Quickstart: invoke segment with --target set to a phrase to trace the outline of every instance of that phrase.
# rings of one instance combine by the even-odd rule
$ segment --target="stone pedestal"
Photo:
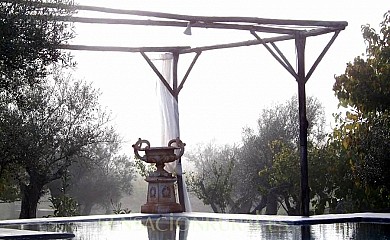
[[[175,192],[174,183],[177,179],[174,177],[154,177],[150,176],[145,179],[148,183],[147,203],[141,206],[141,213],[170,213],[183,212],[181,205],[176,202],[176,196]]]
[[[176,202],[176,197],[174,185],[176,178],[174,177],[164,169],[165,164],[179,159],[183,154],[185,145],[179,138],[170,140],[167,147],[150,147],[149,141],[140,139],[133,145],[134,153],[137,158],[149,163],[154,163],[156,167],[155,171],[149,174],[149,176],[145,179],[148,183],[147,203],[141,206],[141,213],[172,213],[183,212],[182,206]],[[140,157],[139,151],[144,151],[145,155]],[[175,154],[175,150],[180,150],[178,155]],[[142,147],[143,143],[147,146]],[[177,146],[172,146],[174,144]]]

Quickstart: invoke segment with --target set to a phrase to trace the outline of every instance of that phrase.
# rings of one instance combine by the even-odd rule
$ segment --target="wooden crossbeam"
[[[184,85],[184,84],[186,81],[189,75],[197,60],[202,52],[197,52],[194,58],[186,72],[177,90],[178,94],[180,92]]]
[[[273,19],[269,19],[253,17],[220,17],[198,16],[175,14],[156,12],[149,11],[129,10],[100,7],[80,5],[76,5],[75,8],[78,10],[83,10],[101,12],[108,13],[121,14],[141,16],[151,17],[189,21],[216,22],[233,22],[250,23],[272,25],[283,25],[306,26],[313,26],[334,27],[338,27],[347,26],[347,22],[343,21],[329,21],[307,20],[293,20]]]
[[[333,43],[337,37],[340,31],[336,31],[328,43],[318,57],[307,74],[306,77],[305,81],[307,82],[320,62]]]
[[[227,23],[241,23],[261,25],[271,26],[269,25],[279,26],[275,28],[282,28],[289,26],[290,29],[298,26],[302,27],[331,27],[341,29],[343,29],[349,24],[345,21],[332,21],[310,20],[301,20],[279,19],[273,19],[253,17],[239,17],[229,16],[225,17],[207,16],[199,16],[176,14],[157,12],[149,11],[131,10],[102,7],[82,5],[72,5],[48,3],[27,1],[30,4],[34,4],[38,6],[53,8],[59,8],[75,10],[88,11],[117,14],[137,16],[151,17],[163,19],[179,20],[189,22],[195,22],[212,24]],[[13,2],[13,0],[1,0],[0,2]]]
[[[81,45],[63,44],[58,46],[59,49],[75,50],[90,51],[103,51],[120,52],[179,52],[186,49],[190,49],[190,47],[188,46],[184,46],[162,47],[130,47],[108,46],[101,46]]]
[[[71,17],[57,17],[56,19],[60,21],[64,21],[81,23],[100,24],[107,24],[130,25],[157,26],[178,27],[187,27],[188,22],[179,21],[157,20],[126,19],[116,18],[98,18],[76,17]],[[288,28],[278,27],[260,26],[256,25],[225,23],[211,23],[199,21],[191,22],[191,27],[196,28],[204,28],[208,29],[212,28],[217,29],[245,30],[270,33],[285,34],[293,34],[299,31],[305,31],[300,29],[300,30]]]
[[[149,11],[129,10],[100,7],[80,5],[76,5],[75,8],[78,10],[94,11],[99,12],[131,15],[151,17],[159,18],[172,19],[193,22],[200,21],[198,22],[215,23],[227,22],[234,23],[253,23],[263,25],[277,25],[281,26],[285,25],[298,26],[311,26],[330,27],[345,28],[348,23],[344,21],[330,21],[308,20],[293,20],[275,19],[271,19],[252,17],[234,17],[230,16],[226,17],[202,16],[196,16],[176,14],[156,12]]]
[[[153,63],[149,57],[144,52],[140,51],[141,55],[142,55],[149,65],[159,78],[166,88],[170,93],[173,96],[175,96],[175,93],[171,86],[170,86],[168,82]]]
[[[295,78],[297,77],[297,75],[296,73],[289,62],[279,50],[278,48],[277,53],[274,52],[256,33],[252,31],[252,35],[260,42],[264,45],[264,46],[277,61]],[[277,46],[275,45],[274,45],[275,47]],[[282,56],[279,55],[282,54]]]

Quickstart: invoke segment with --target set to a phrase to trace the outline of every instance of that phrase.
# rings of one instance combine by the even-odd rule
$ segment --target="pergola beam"
[[[202,51],[206,51],[219,49],[232,48],[245,46],[249,46],[262,44],[262,42],[258,40],[249,40],[245,41],[231,43],[221,44],[190,48],[181,50],[180,53],[189,53]],[[308,31],[300,32],[301,36],[309,37],[321,35],[337,31],[340,31],[344,29],[337,30],[333,29],[315,29]],[[295,39],[295,35],[282,35],[278,36],[272,37],[262,39],[264,43],[267,43],[276,42]]]
[[[249,46],[262,44],[262,42],[258,40],[249,40],[245,41],[237,42],[232,43],[220,44],[198,47],[183,46],[163,47],[128,47],[106,46],[75,45],[71,44],[59,45],[58,48],[63,49],[73,50],[96,51],[102,51],[125,52],[178,52],[181,54],[206,51],[213,50],[246,46]],[[322,35],[328,33],[335,32],[335,30],[327,29],[316,29],[308,31],[304,32],[301,32],[302,36],[308,37]],[[280,35],[280,36],[265,38],[261,40],[265,43],[273,43],[281,41],[290,40],[295,39],[294,35]]]
[[[195,56],[183,78],[177,90],[178,92],[179,93],[183,87],[189,75],[197,60],[202,52],[197,52]]]
[[[116,52],[166,52],[179,52],[186,49],[190,49],[190,47],[188,46],[184,46],[162,47],[129,47],[107,46],[98,46],[82,45],[62,44],[58,46],[59,49],[76,50],[87,51]]]
[[[322,59],[333,43],[337,37],[340,31],[336,31],[328,43],[318,57],[307,74],[306,77],[305,82],[307,82],[318,65]]]
[[[309,20],[297,20],[275,19],[251,17],[238,17],[230,16],[226,17],[204,16],[200,16],[176,14],[157,12],[150,11],[130,10],[102,7],[82,5],[78,5],[70,6],[66,4],[61,4],[37,2],[29,2],[29,4],[33,4],[37,6],[47,7],[52,8],[56,8],[69,9],[75,11],[90,11],[106,13],[128,15],[159,18],[178,20],[190,22],[221,23],[221,22],[228,23],[249,23],[261,25],[272,25],[279,26],[288,25],[292,26],[321,27],[328,27],[345,28],[349,24],[345,21],[331,21]],[[11,3],[14,0],[1,0],[1,2],[7,2]]]
[[[238,42],[222,44],[211,45],[207,46],[198,47],[183,49],[179,52],[183,54],[185,53],[200,52],[219,49],[232,48],[246,46],[250,46],[262,44],[262,42],[256,39],[257,40],[250,40]],[[337,31],[340,31],[344,29],[337,30],[331,29],[315,29],[313,30],[302,32],[300,32],[301,36],[309,37],[321,35]],[[282,41],[291,40],[295,39],[295,35],[278,35],[280,36],[270,37],[262,39],[264,43],[273,43]]]
[[[141,54],[152,69],[159,78],[164,85],[173,97],[174,95],[175,97],[175,93],[174,91],[168,82],[156,67],[151,60],[144,52],[140,52]]]
[[[126,19],[110,18],[97,18],[75,17],[57,17],[56,19],[60,21],[79,22],[77,23],[106,24],[131,25],[154,26],[180,27],[186,27],[189,22],[179,21],[157,20]],[[289,28],[275,27],[270,27],[254,25],[243,24],[223,23],[213,23],[197,21],[195,22],[191,22],[191,27],[200,28],[230,29],[235,30],[251,30],[270,33],[285,34],[293,34],[299,31],[304,31]]]
[[[88,51],[101,51],[124,52],[179,52],[180,54],[193,53],[219,49],[240,47],[245,46],[259,45],[261,42],[257,40],[246,40],[248,41],[234,42],[236,43],[219,44],[207,46],[190,48],[190,46],[184,46],[162,47],[129,47],[107,46],[97,46],[85,45],[63,44],[58,46],[59,49],[75,50]],[[282,41],[294,39],[294,36],[288,35],[284,35],[280,36],[262,39],[265,43]]]
[[[295,72],[294,69],[289,61],[280,49],[276,46],[275,42],[270,42],[270,44],[276,51],[283,60],[287,67]],[[297,75],[293,74],[294,77]]]
[[[348,22],[342,21],[334,21],[300,20],[292,20],[272,19],[268,19],[253,17],[217,17],[195,16],[175,14],[156,12],[148,11],[128,10],[100,7],[79,5],[75,6],[75,10],[81,10],[101,12],[108,13],[120,14],[141,16],[171,19],[193,22],[199,21],[212,23],[213,22],[233,22],[250,23],[272,25],[280,25],[311,26],[334,27],[346,26]]]
[[[220,44],[205,46],[201,47],[197,47],[186,49],[181,50],[180,53],[184,54],[187,53],[200,52],[212,50],[222,49],[239,47],[246,46],[250,46],[257,45],[261,44],[261,42],[257,40],[249,40],[245,41],[237,42],[232,43]],[[282,41],[287,40],[294,39],[294,37],[290,35],[284,35],[275,37],[267,38],[262,40],[267,43],[270,42]]]
[[[295,78],[297,78],[297,75],[289,62],[284,56],[283,53],[281,56],[276,54],[258,35],[255,32],[251,31],[252,35],[260,42],[264,45],[264,46],[270,53],[285,69]],[[276,47],[277,51],[280,55],[281,54],[280,50],[277,48]],[[273,45],[273,46],[277,47],[275,46],[277,45]]]

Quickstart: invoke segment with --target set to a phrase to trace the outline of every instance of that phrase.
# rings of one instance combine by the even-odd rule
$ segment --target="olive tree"
[[[99,93],[89,84],[82,81],[74,81],[70,76],[62,77],[62,72],[58,71],[46,83],[34,88],[30,88],[23,92],[23,96],[28,104],[8,105],[8,113],[16,120],[10,123],[15,134],[9,140],[15,150],[12,157],[20,169],[15,176],[19,183],[22,196],[21,218],[28,218],[35,217],[37,205],[45,185],[56,179],[61,178],[78,156],[82,156],[87,153],[86,148],[91,144],[116,141],[114,131],[108,124],[109,116],[100,106],[98,100]]]
[[[60,16],[65,17],[72,14],[72,1],[68,0],[30,0],[26,1],[0,1],[0,30],[1,34],[0,43],[0,92],[6,91],[16,97],[19,89],[27,85],[31,86],[40,82],[49,72],[48,66],[54,63],[60,63],[66,66],[71,66],[72,64],[68,53],[61,51],[58,46],[65,43],[74,36],[71,24],[63,21],[55,20]],[[51,3],[53,7],[49,7],[43,3]]]
[[[0,128],[0,138],[1,136],[0,149],[1,154],[0,161],[0,176],[3,178],[0,184],[3,189],[7,189],[15,183],[9,178],[13,175],[8,171],[9,167],[16,168],[14,154],[19,151],[13,144],[13,140],[18,130],[13,128],[12,124],[16,124],[19,120],[16,115],[9,111],[10,105],[15,109],[19,104],[24,106],[28,103],[23,95],[26,89],[37,87],[46,77],[50,71],[50,66],[55,63],[66,67],[74,65],[69,54],[59,49],[58,46],[65,43],[74,36],[72,29],[72,24],[62,21],[57,21],[57,17],[65,17],[72,14],[72,1],[68,0],[30,0],[28,1],[0,1],[0,8],[0,99],[1,101],[0,112],[1,123]],[[7,195],[7,191],[1,192]],[[15,198],[11,197],[8,200]]]
[[[298,114],[298,101],[296,95],[286,102],[263,110],[258,121],[258,131],[248,128],[244,129],[241,146],[237,147],[226,146],[222,148],[212,145],[202,148],[189,157],[195,162],[195,173],[191,175],[189,187],[204,203],[209,205],[217,212],[242,213],[255,213],[260,212],[265,208],[265,214],[276,214],[279,206],[283,206],[289,214],[296,214],[299,203],[298,191],[299,187],[299,174],[297,174],[299,165],[298,142],[299,127]],[[312,146],[317,145],[321,146],[325,141],[323,108],[316,98],[308,97],[307,117],[309,124],[309,139]]]
[[[236,148],[227,145],[223,147],[218,147],[211,144],[204,146],[200,146],[198,150],[195,152],[187,154],[188,159],[193,162],[195,166],[195,171],[189,174],[189,190],[192,192],[207,205],[210,205],[214,212],[218,212],[223,213],[230,212],[234,201],[232,193],[234,184],[232,176],[232,173],[236,159],[235,160]]]
[[[125,195],[131,195],[133,188],[133,180],[135,180],[135,167],[133,162],[129,156],[119,153],[120,149],[120,141],[115,142],[101,143],[91,145],[88,149],[88,155],[81,158],[69,168],[69,187],[68,191],[69,195],[75,199],[80,206],[82,215],[90,215],[93,206],[97,205],[105,209],[107,213],[111,213],[113,205],[119,204],[121,198]]]

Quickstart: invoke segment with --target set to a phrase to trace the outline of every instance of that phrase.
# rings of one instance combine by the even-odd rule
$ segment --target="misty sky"
[[[256,122],[262,109],[277,103],[283,103],[297,93],[297,85],[292,77],[266,50],[262,45],[247,47],[202,52],[179,97],[181,138],[190,148],[198,143],[214,141],[220,144],[240,142],[242,129],[245,125],[256,129]],[[246,0],[238,1],[182,0],[178,1],[124,0],[107,1],[97,0],[78,0],[78,4],[137,10],[144,10],[193,15],[214,16],[240,16],[285,19],[346,21],[350,24],[340,34],[306,85],[307,95],[316,96],[324,106],[330,126],[332,113],[337,111],[337,100],[333,94],[332,87],[335,75],[343,74],[347,63],[366,51],[360,31],[361,25],[369,23],[373,27],[378,27],[390,5],[388,1],[383,0],[377,1],[342,1],[338,0],[322,1],[284,1],[280,0],[272,1]],[[113,122],[126,141],[125,150],[130,150],[131,146],[139,137],[150,140],[152,145],[159,142],[159,125],[155,100],[155,83],[158,79],[139,53],[118,53],[73,51],[73,55],[78,63],[75,76],[94,82],[94,86],[101,89],[103,105],[112,110]],[[185,36],[182,28],[165,28],[161,30],[153,27],[76,24],[76,38],[73,44],[124,46],[134,47],[147,46],[195,46],[254,39],[250,33],[207,29],[192,29],[193,36]],[[331,37],[331,33],[322,37],[312,37],[307,39],[306,54],[306,72],[310,69],[311,65]],[[276,43],[286,54],[293,66],[295,66],[294,41]],[[193,55],[179,57],[179,80],[183,76]],[[95,13],[80,12],[80,16],[112,17]]]

